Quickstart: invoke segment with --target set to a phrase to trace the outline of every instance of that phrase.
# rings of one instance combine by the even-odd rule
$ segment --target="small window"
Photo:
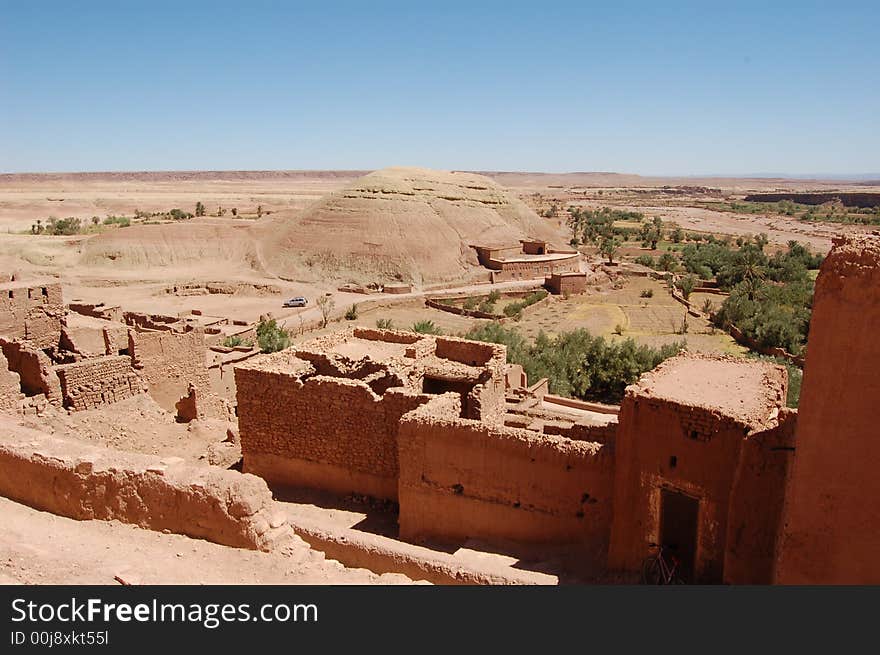
[[[42,296],[47,297],[49,296],[47,287],[42,287],[41,290]]]
[[[673,455],[674,456],[670,456],[669,463],[669,467],[672,469],[676,468],[677,464],[677,456]]]
[[[9,299],[13,299],[14,298],[14,294],[13,290],[9,290],[8,293],[8,297]]]

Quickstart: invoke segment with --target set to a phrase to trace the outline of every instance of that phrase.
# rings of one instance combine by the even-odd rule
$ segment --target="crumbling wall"
[[[604,424],[578,423],[562,426],[554,424],[545,424],[542,431],[546,434],[552,434],[566,437],[573,440],[597,443],[610,446],[614,444],[617,432],[618,424],[616,420]]]
[[[782,409],[778,426],[749,436],[744,442],[731,493],[727,530],[723,577],[725,584],[772,584],[779,532],[781,525],[786,482],[795,447],[796,410]]]
[[[399,491],[401,537],[408,539],[466,540],[575,545],[586,561],[599,568],[604,564],[610,530],[614,460],[606,447],[520,429],[490,426],[480,422],[458,418],[457,398],[449,393],[402,417],[399,435],[400,478]]]
[[[17,408],[18,402],[23,396],[20,385],[20,378],[18,374],[8,369],[8,362],[0,350],[0,411],[5,410],[13,410]]]
[[[275,507],[265,482],[256,477],[214,467],[188,465],[178,458],[162,460],[152,456],[121,452],[73,440],[60,439],[21,427],[8,419],[0,419],[0,494],[36,508],[80,520],[117,520],[154,530],[174,532],[234,547],[268,550],[292,536],[283,514]]]
[[[131,368],[130,357],[110,355],[57,366],[55,370],[60,381],[64,407],[79,411],[114,403],[144,392],[144,384]]]
[[[833,248],[823,262],[815,287],[806,361],[800,397],[796,449],[786,499],[784,526],[778,557],[776,581],[783,584],[880,584],[880,474],[880,430],[876,405],[880,394],[880,340],[876,331],[880,321],[880,237],[866,237],[835,240]]]
[[[301,379],[298,372],[282,372],[266,371],[244,365],[235,368],[240,434],[245,469],[275,483],[311,487],[341,493],[357,492],[380,498],[396,499],[398,472],[397,437],[400,416],[427,401],[429,397],[392,388],[379,397],[364,381],[318,376]]]
[[[24,284],[12,282],[0,285],[0,334],[10,339],[27,339],[40,349],[58,346],[65,309],[63,303],[60,283]]]
[[[206,392],[210,390],[210,382],[206,359],[206,352],[203,330],[199,328],[188,332],[154,331],[146,332],[128,330],[128,350],[133,367],[146,382],[150,394],[158,404],[168,411],[175,411],[176,402],[188,394],[190,382]]]
[[[9,369],[19,374],[20,378],[21,391],[28,396],[44,394],[48,401],[54,404],[60,404],[62,399],[60,382],[52,367],[52,363],[48,356],[29,342],[15,341],[9,341],[0,337],[0,347],[7,361]]]

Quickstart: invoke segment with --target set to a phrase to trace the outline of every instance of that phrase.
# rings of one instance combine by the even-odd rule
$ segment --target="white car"
[[[283,303],[283,307],[306,307],[309,301],[304,297],[295,297],[288,300]]]

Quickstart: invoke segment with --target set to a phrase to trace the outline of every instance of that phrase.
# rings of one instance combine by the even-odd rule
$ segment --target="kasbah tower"
[[[786,496],[780,547],[777,551],[776,584],[880,584],[880,501],[880,424],[877,417],[880,404],[880,238],[875,236],[835,241],[835,246],[824,261],[816,284],[808,348],[800,401],[797,434],[797,446]]]

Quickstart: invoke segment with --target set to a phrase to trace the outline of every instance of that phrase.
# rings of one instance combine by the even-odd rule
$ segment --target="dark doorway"
[[[669,552],[679,560],[679,566],[680,576],[685,583],[693,583],[698,526],[699,500],[685,494],[665,489],[661,489],[660,542]]]
[[[449,392],[457,392],[461,397],[461,411],[460,416],[465,419],[468,415],[468,395],[473,389],[474,384],[466,381],[449,380],[431,377],[426,375],[423,379],[422,388],[423,393],[428,394],[437,395]]]

